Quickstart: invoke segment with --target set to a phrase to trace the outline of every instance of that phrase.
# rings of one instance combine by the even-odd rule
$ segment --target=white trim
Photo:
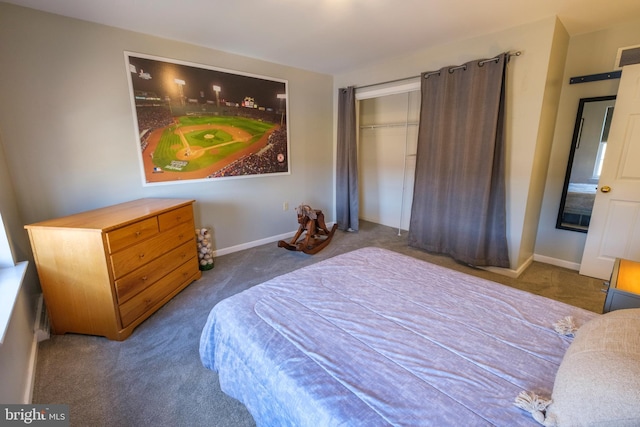
[[[225,255],[247,249],[278,241],[287,239],[292,237],[296,234],[297,230],[290,232],[257,240],[234,246],[214,251],[214,256],[220,256]],[[332,222],[325,223],[329,229],[335,224]]]
[[[514,278],[519,277],[534,261],[569,269],[571,270],[580,271],[580,264],[564,260],[559,259],[537,254],[535,254],[527,260],[521,267],[516,270],[508,269],[504,269],[493,267],[487,267],[483,269]]]
[[[485,267],[483,269],[510,277],[515,278],[519,277],[534,261],[568,269],[578,271],[580,270],[580,264],[564,260],[559,259],[537,254],[535,254],[527,260],[521,267],[516,270],[508,269],[504,269],[493,267]]]
[[[581,270],[580,269],[580,263],[577,263],[559,259],[537,254],[534,254],[534,260],[540,262],[577,271]]]
[[[616,56],[614,66],[614,70],[622,70],[623,66],[622,68],[619,64],[621,59],[622,54],[625,50],[634,49],[640,48],[640,45],[631,45],[633,46],[629,46],[618,48]]]
[[[226,255],[232,253],[262,245],[281,240],[294,236],[296,232],[289,232],[291,233],[280,234],[282,235],[273,236],[258,240],[226,248],[215,250],[213,254],[214,257]]]
[[[531,257],[525,261],[517,270],[504,268],[494,267],[480,267],[481,269],[502,275],[508,277],[513,278],[517,278],[531,265],[533,261],[533,257]]]
[[[361,100],[375,98],[390,95],[411,92],[420,90],[420,79],[417,77],[411,81],[403,83],[398,83],[391,85],[382,85],[360,89],[356,88],[356,100]]]
[[[23,397],[23,404],[31,404],[33,399],[33,393],[35,386],[37,357],[38,351],[38,341],[36,335],[34,334],[29,360],[29,366],[28,370],[26,374],[27,378],[26,387]]]

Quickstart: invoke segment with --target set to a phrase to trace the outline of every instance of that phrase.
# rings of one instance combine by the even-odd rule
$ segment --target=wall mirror
[[[607,140],[615,103],[615,96],[580,98],[574,129],[573,136],[557,221],[556,228],[578,231],[587,233],[603,161],[606,151]]]

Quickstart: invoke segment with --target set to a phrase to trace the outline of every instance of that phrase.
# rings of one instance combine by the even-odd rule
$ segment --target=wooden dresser
[[[201,277],[198,260],[193,213],[193,199],[142,199],[24,226],[28,232],[52,328],[53,334],[76,333],[104,336],[113,340],[125,340],[137,326],[193,281]]]

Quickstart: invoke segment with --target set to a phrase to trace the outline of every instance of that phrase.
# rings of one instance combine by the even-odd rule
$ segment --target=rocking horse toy
[[[321,210],[312,209],[309,205],[301,205],[296,208],[299,226],[298,231],[290,242],[282,240],[278,241],[278,246],[293,251],[301,251],[307,254],[315,254],[321,250],[329,244],[337,228],[337,224],[334,224],[331,230],[328,229],[324,220],[324,215]],[[306,234],[304,238],[299,238],[305,230]]]

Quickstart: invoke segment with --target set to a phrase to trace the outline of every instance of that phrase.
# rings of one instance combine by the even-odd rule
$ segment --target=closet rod
[[[355,86],[355,89],[362,89],[370,87],[388,84],[392,83],[396,83],[402,81],[415,79],[420,77],[422,75],[407,77],[376,83],[360,86]],[[486,59],[479,62],[481,65],[488,62],[500,60],[498,56],[497,57]],[[521,56],[521,51],[516,51],[507,55],[510,57],[517,56]],[[429,73],[426,75],[430,75],[434,73]],[[439,72],[434,72],[437,73]]]

